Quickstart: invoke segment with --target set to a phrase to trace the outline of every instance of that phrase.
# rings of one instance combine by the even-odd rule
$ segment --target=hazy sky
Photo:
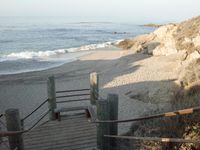
[[[0,16],[64,16],[70,20],[83,21],[105,21],[126,22],[143,23],[156,22],[158,23],[184,20],[191,17],[200,15],[200,0],[0,0]]]

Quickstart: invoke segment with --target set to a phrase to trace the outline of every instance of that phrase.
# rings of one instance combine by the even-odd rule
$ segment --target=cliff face
[[[157,30],[152,33],[145,35],[139,36],[132,39],[125,40],[119,43],[119,47],[132,50],[136,52],[141,52],[154,55],[156,56],[161,55],[165,55],[178,54],[182,60],[188,59],[199,58],[200,58],[200,16],[183,22],[179,24],[170,24],[159,27]]]

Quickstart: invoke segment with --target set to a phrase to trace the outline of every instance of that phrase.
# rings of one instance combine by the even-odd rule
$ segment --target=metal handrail
[[[86,89],[82,89],[70,90],[57,91],[55,92],[57,93],[61,93],[72,92],[83,91],[87,91],[91,89],[87,88]]]
[[[91,100],[89,98],[87,99],[78,99],[70,100],[58,101],[55,103],[62,103],[75,102],[82,101],[86,101]]]
[[[22,121],[26,120],[28,118],[34,113],[41,107],[49,100],[47,99],[42,103],[29,114],[22,119],[20,120]]]
[[[57,98],[62,98],[71,97],[84,96],[90,96],[90,94],[72,94],[74,95],[70,95],[60,96],[55,97]]]

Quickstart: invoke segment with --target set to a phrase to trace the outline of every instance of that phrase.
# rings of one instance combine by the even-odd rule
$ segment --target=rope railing
[[[136,140],[150,141],[154,141],[166,143],[172,142],[177,143],[191,143],[200,144],[200,140],[183,139],[177,138],[166,138],[150,137],[141,137],[127,136],[111,135],[104,135],[104,137],[111,138],[121,139]]]
[[[69,97],[67,98],[72,97],[85,96],[90,96],[90,94],[72,94],[72,95],[58,96],[55,98],[66,98]]]
[[[27,130],[15,131],[8,131],[0,132],[0,137],[6,137],[16,135],[22,134],[30,131],[37,125],[38,125],[39,122],[48,114],[50,110],[46,111],[44,115],[41,116],[39,120],[28,129]]]
[[[26,120],[28,118],[40,108],[49,100],[47,99],[43,102],[36,108],[29,114],[22,119],[20,120],[22,121]]]
[[[89,91],[91,89],[87,88],[84,88],[86,89],[82,89],[70,90],[56,91],[56,93],[61,93],[74,92],[85,91]]]
[[[147,120],[156,118],[167,117],[171,117],[183,115],[192,114],[192,113],[200,111],[200,107],[195,107],[191,108],[185,109],[169,112],[165,112],[167,113],[158,114],[149,116],[134,118],[132,119],[116,120],[98,120],[97,118],[92,120],[96,120],[94,121],[90,121],[93,123],[121,123],[132,122],[136,121]]]

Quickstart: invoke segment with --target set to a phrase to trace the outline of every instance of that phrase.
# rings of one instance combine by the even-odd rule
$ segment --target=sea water
[[[0,74],[14,74],[18,73],[31,71],[42,70],[58,66],[68,62],[74,61],[78,57],[86,52],[100,48],[105,48],[110,46],[123,39],[134,37],[134,36],[147,33],[152,32],[155,28],[132,24],[133,23],[125,23],[103,22],[85,22],[69,21],[68,18],[62,17],[0,17]]]

